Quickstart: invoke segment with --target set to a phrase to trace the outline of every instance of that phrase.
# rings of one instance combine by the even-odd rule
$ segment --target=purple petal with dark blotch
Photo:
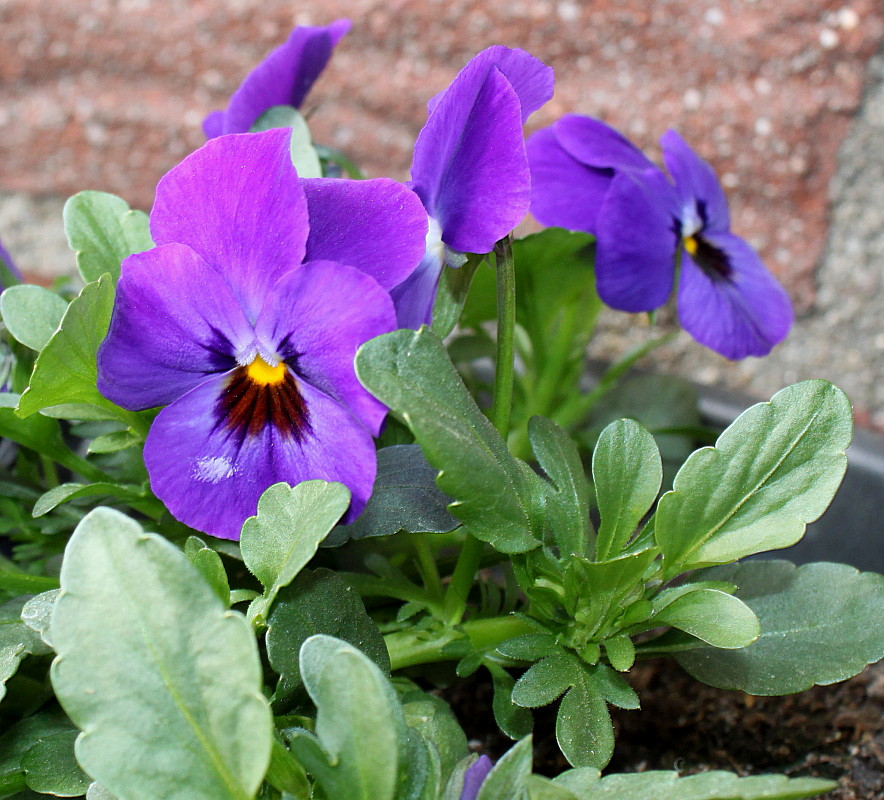
[[[460,800],[476,800],[480,789],[484,781],[493,768],[493,763],[488,756],[482,754],[466,771],[464,777],[464,784]]]
[[[552,128],[547,128],[538,131],[526,140],[526,148],[531,174],[532,199],[530,210],[536,219],[546,226],[555,226],[592,233],[596,230],[597,215],[614,175],[613,170],[595,168],[584,165],[566,152],[559,143]]]
[[[661,170],[654,168],[641,173],[619,173],[613,181],[599,213],[597,222],[596,271],[597,289],[602,300],[612,308],[632,312],[648,311],[663,305],[672,290],[677,239],[674,229],[675,224],[671,211],[674,201],[674,191]]]
[[[223,278],[187,246],[170,243],[126,258],[123,263],[108,335],[98,350],[98,389],[104,396],[127,409],[138,410],[170,403],[206,379],[208,375],[233,368],[237,354],[249,351],[253,347],[254,334],[233,293]]]
[[[525,217],[530,199],[530,176],[525,152],[518,98],[511,85],[497,68],[473,78],[473,73],[466,74],[470,81],[461,81],[462,73],[446,92],[417,139],[412,167],[412,185],[431,217],[437,220],[442,230],[442,240],[453,249],[462,252],[487,253]]]
[[[274,351],[303,378],[346,407],[371,431],[377,435],[387,408],[373,397],[357,380],[353,363],[357,348],[370,339],[396,329],[395,311],[390,296],[374,279],[354,268],[331,262],[310,262],[282,278],[273,290],[274,302],[266,307],[256,324],[256,335],[262,344]]]
[[[698,215],[707,230],[721,232],[728,232],[730,227],[729,212],[726,197],[715,173],[711,166],[694,152],[676,131],[670,129],[660,139],[663,151],[664,162],[675,183],[682,217],[688,208]]]
[[[220,538],[238,539],[244,519],[256,513],[259,496],[271,485],[283,481],[293,485],[305,480],[318,479],[343,482],[352,492],[351,506],[343,521],[350,522],[360,513],[372,491],[376,470],[376,456],[372,435],[344,407],[304,381],[297,382],[308,413],[309,429],[300,440],[286,435],[270,424],[252,436],[230,428],[217,410],[230,375],[213,376],[161,411],[151,428],[144,447],[144,458],[153,491],[177,519],[196,529]]]
[[[3,246],[0,242],[0,258],[7,268],[16,278],[21,279],[22,277],[20,272],[16,266],[7,250]],[[0,282],[0,291],[5,288]]]
[[[655,166],[641,151],[620,133],[600,120],[580,115],[570,114],[559,119],[552,127],[558,142],[567,153],[582,163],[593,167],[614,169],[619,171],[632,170],[644,171]]]
[[[313,84],[327,65],[335,46],[350,27],[350,21],[342,18],[325,27],[301,26],[295,28],[286,42],[274,49],[256,68],[252,70],[232,96],[227,111],[219,112],[223,117],[210,122],[208,117],[203,125],[207,137],[225,134],[247,132],[263,113],[273,106],[284,105],[300,107]]]
[[[209,141],[165,175],[158,184],[149,223],[156,244],[183,243],[192,248],[211,266],[223,275],[239,299],[249,320],[256,319],[269,290],[282,274],[301,263],[305,253],[309,226],[306,200],[290,156],[290,130],[278,129],[259,133],[224,136]]]
[[[524,50],[495,45],[480,52],[468,62],[455,79],[449,88],[438,94],[428,102],[428,114],[432,114],[445,93],[457,87],[457,92],[462,92],[466,86],[478,87],[492,69],[496,68],[500,70],[514,89],[520,101],[522,124],[526,122],[529,116],[552,98],[554,91],[554,70]]]
[[[398,328],[418,329],[423,324],[430,325],[432,321],[432,311],[441,275],[445,265],[442,253],[433,251],[427,251],[418,266],[408,278],[390,291],[396,310]]]
[[[306,249],[306,261],[325,260],[334,261],[355,267],[371,276],[387,289],[398,284],[414,271],[424,252],[427,227],[427,215],[418,197],[405,186],[389,179],[357,180],[318,178],[301,180],[308,204],[310,231]]]
[[[750,356],[764,356],[787,335],[793,320],[793,309],[788,295],[764,265],[749,244],[732,233],[705,233],[702,238],[725,255],[730,269],[728,278],[701,268],[687,253],[683,254],[678,293],[678,311],[681,324],[697,341],[726,357],[735,360]]]

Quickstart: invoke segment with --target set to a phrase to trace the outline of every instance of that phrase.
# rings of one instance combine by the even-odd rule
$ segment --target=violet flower
[[[21,274],[8,252],[0,242],[0,261],[2,264],[15,280],[21,280],[22,278]],[[6,276],[0,273],[0,293],[6,288],[5,282]]]
[[[481,787],[494,765],[488,756],[482,755],[474,762],[470,766],[466,771],[464,775],[464,784],[460,800],[476,800]]]
[[[145,443],[144,458],[153,490],[178,520],[214,536],[236,540],[244,520],[255,513],[259,496],[273,483],[320,479],[343,482],[353,495],[345,521],[354,520],[371,494],[376,468],[374,443],[387,409],[358,382],[352,362],[357,349],[365,341],[395,328],[395,311],[387,289],[403,280],[415,267],[423,251],[427,219],[415,195],[393,181],[299,180],[290,158],[288,129],[214,138],[161,179],[149,221],[156,248],[124,259],[110,330],[98,353],[99,391],[131,411],[166,405],[155,419]]]
[[[486,254],[525,217],[530,201],[530,178],[522,126],[529,116],[553,96],[554,71],[525,51],[494,45],[475,56],[460,72],[450,86],[428,103],[428,119],[415,144],[410,186],[420,198],[430,219],[424,259],[409,279],[392,291],[400,327],[415,328],[431,321],[433,303],[443,267],[463,265],[463,253]]]
[[[312,86],[326,66],[337,43],[350,28],[350,20],[340,19],[325,27],[299,26],[294,29],[286,42],[276,48],[255,68],[249,73],[232,96],[227,110],[211,112],[203,121],[203,130],[209,139],[225,134],[248,132],[261,115],[273,106],[282,105],[300,108]]]
[[[596,236],[596,274],[598,293],[608,306],[630,312],[649,311],[664,304],[672,291],[676,272],[675,255],[682,248],[678,292],[678,312],[681,325],[700,343],[731,359],[765,355],[786,336],[794,319],[790,299],[747,242],[731,232],[726,197],[711,167],[696,155],[673,129],[661,138],[664,161],[674,183],[625,138],[599,120],[570,114],[532,136],[526,143],[533,181],[532,213],[541,223],[589,232]]]

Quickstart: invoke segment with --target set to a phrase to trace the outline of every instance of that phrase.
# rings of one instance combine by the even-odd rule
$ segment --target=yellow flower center
[[[683,241],[684,247],[688,254],[692,256],[696,255],[699,246],[697,240],[693,236],[689,236],[685,237]]]
[[[274,366],[269,365],[259,354],[247,367],[247,376],[255,383],[261,385],[275,385],[284,381],[286,374],[286,368],[285,363],[281,361]]]

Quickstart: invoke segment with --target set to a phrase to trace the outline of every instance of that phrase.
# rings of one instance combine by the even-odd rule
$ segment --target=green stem
[[[510,424],[514,378],[514,352],[516,310],[515,268],[512,247],[512,239],[509,235],[495,244],[497,287],[497,318],[496,366],[492,406],[490,419],[501,436],[506,440]],[[484,544],[471,535],[467,533],[444,600],[445,621],[452,626],[458,624],[463,617],[470,591],[481,560]]]
[[[428,594],[435,600],[441,600],[443,593],[439,571],[426,534],[413,534],[412,538],[418,559],[419,568]]]
[[[428,635],[427,631],[404,630],[388,634],[385,638],[391,661],[391,669],[396,670],[415,665],[445,661],[458,660],[460,656],[450,653],[441,653],[445,646],[466,635],[475,650],[490,650],[502,642],[510,638],[532,632],[534,628],[520,617],[509,616],[497,618],[471,620],[461,625],[458,629],[448,628],[436,635]]]

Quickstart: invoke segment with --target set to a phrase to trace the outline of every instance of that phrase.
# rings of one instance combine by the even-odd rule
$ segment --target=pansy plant
[[[782,694],[845,679],[884,655],[882,630],[867,623],[884,609],[884,577],[840,565],[739,559],[791,546],[825,509],[844,473],[852,428],[850,403],[831,383],[806,380],[747,410],[709,446],[689,451],[706,433],[680,393],[646,391],[636,400],[620,377],[656,340],[611,364],[595,385],[584,386],[584,351],[602,302],[632,312],[659,308],[677,285],[680,321],[699,341],[732,358],[764,354],[785,336],[792,318],[788,298],[745,242],[731,233],[724,195],[710,168],[672,131],[662,138],[668,176],[609,126],[571,115],[523,141],[522,125],[552,94],[552,70],[524,51],[497,46],[481,52],[432,101],[415,149],[410,183],[299,177],[288,128],[251,132],[274,105],[298,107],[349,23],[299,29],[245,80],[225,111],[206,122],[210,140],[162,178],[149,216],[102,192],[81,192],[65,206],[65,226],[85,286],[76,298],[31,285],[0,294],[9,391],[0,392],[0,435],[19,445],[0,465],[0,520],[13,546],[0,566],[0,713],[0,796],[208,800],[351,798],[382,800],[780,799],[810,797],[832,788],[827,780],[663,772],[601,776],[616,746],[608,707],[639,708],[628,674],[636,659],[669,655],[700,681],[757,694]],[[495,722],[516,744],[504,754],[471,754],[463,727],[434,688],[482,669],[493,684]],[[557,702],[556,740],[573,768],[552,779],[532,773],[532,709]],[[445,269],[493,252],[460,272],[458,303],[436,297]],[[513,243],[510,234],[530,206],[538,220],[560,226]],[[446,324],[426,327],[440,307]]]

